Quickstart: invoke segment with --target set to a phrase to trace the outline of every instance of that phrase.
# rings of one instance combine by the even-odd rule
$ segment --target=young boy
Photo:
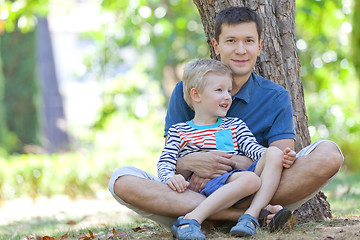
[[[232,89],[232,71],[225,63],[211,59],[196,59],[191,61],[186,65],[183,76],[184,92],[184,98],[187,103],[195,112],[194,119],[188,122],[175,124],[169,129],[167,142],[160,157],[158,164],[158,171],[159,179],[170,187],[173,191],[183,192],[190,184],[184,179],[190,176],[190,172],[185,176],[176,173],[176,159],[198,151],[223,151],[231,154],[244,155],[250,158],[253,162],[246,171],[237,169],[213,179],[207,183],[201,193],[208,197],[192,211],[177,219],[172,228],[172,234],[179,239],[205,239],[205,235],[201,231],[200,225],[207,217],[232,206],[242,199],[255,193],[251,205],[239,219],[237,224],[231,229],[230,233],[235,236],[249,236],[254,235],[259,224],[257,219],[261,210],[268,205],[278,186],[283,168],[283,159],[294,161],[296,153],[288,148],[283,151],[275,147],[265,148],[257,143],[256,139],[243,121],[237,118],[225,117],[232,101],[231,93]],[[289,219],[291,212],[287,210],[282,212],[282,225]]]

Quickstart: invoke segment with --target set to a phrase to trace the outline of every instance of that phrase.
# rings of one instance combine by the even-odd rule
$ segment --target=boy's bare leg
[[[268,205],[274,194],[278,186],[283,168],[282,163],[283,151],[275,147],[269,147],[260,159],[255,169],[255,173],[260,176],[261,180],[261,185],[260,189],[256,192],[249,208],[245,212],[245,214],[249,214],[257,219],[261,210]]]
[[[129,175],[120,176],[115,182],[114,189],[116,195],[126,202],[139,209],[149,213],[165,216],[176,218],[180,216],[183,216],[197,207],[206,197],[203,195],[187,189],[184,193],[178,193],[170,189],[167,185],[151,180]],[[219,223],[228,221],[237,222],[238,218],[244,213],[244,209],[232,207],[211,215],[208,220]],[[244,205],[249,205],[249,203]]]
[[[218,189],[209,196],[202,202],[195,209],[184,216],[184,219],[194,219],[201,223],[211,215],[225,209],[229,208],[239,200],[256,192],[260,188],[261,182],[259,177],[255,174],[251,172],[236,172],[231,175],[225,185]]]

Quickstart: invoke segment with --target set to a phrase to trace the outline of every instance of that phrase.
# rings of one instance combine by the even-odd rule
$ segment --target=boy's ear
[[[192,100],[195,102],[200,102],[201,99],[199,91],[195,88],[192,88],[190,91],[190,95]]]

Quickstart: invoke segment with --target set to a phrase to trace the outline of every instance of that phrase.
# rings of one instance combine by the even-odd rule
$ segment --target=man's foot
[[[267,226],[271,232],[277,231],[283,229],[288,220],[290,219],[292,215],[291,211],[285,208],[284,208],[280,205],[269,205],[261,211],[259,217],[259,221],[261,224],[261,226]]]

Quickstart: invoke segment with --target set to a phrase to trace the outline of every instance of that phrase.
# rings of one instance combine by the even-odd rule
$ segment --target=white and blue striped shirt
[[[158,169],[158,175],[161,181],[165,183],[176,173],[176,164],[178,157],[182,157],[194,152],[218,150],[238,155],[243,155],[255,160],[261,157],[266,149],[257,142],[254,136],[244,122],[237,118],[226,117],[222,118],[219,117],[218,121],[216,124],[208,126],[197,126],[192,121],[176,124],[171,127],[168,132],[168,140],[163,150],[157,165]]]

